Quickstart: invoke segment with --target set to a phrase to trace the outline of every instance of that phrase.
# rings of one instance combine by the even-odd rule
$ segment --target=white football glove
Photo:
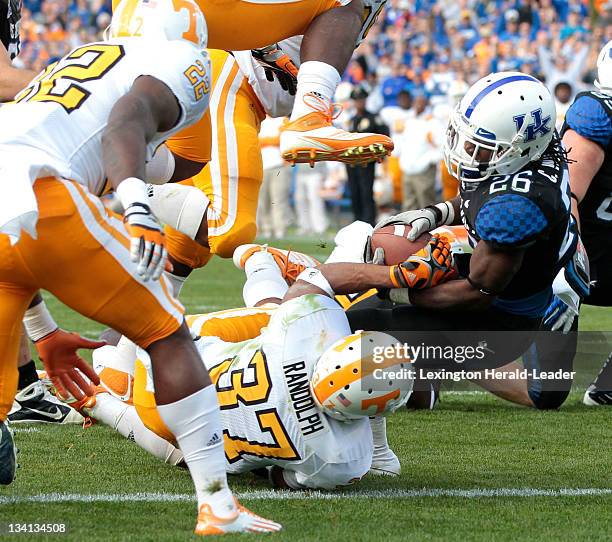
[[[334,239],[335,247],[325,263],[365,263],[366,248],[373,231],[372,225],[361,221],[356,221],[339,230]]]
[[[411,226],[411,229],[407,236],[410,241],[414,241],[421,235],[431,231],[442,225],[452,224],[454,218],[454,208],[450,202],[445,202],[432,206],[428,206],[423,209],[406,211],[389,217],[382,220],[375,226],[374,231],[378,230],[386,226],[396,224],[405,224]]]
[[[579,313],[579,308],[581,299],[579,294],[574,290],[565,278],[565,269],[561,269],[557,275],[553,283],[553,292],[555,296],[544,317],[544,323],[554,331],[560,330],[563,334],[567,334],[571,329],[574,319]]]
[[[136,203],[129,206],[124,213],[124,222],[131,239],[130,253],[132,262],[137,263],[137,271],[144,281],[159,279],[165,267],[167,258],[167,252],[165,244],[165,238],[162,227],[146,204]]]

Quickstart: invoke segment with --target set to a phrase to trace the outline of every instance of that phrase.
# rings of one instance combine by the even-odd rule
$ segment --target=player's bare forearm
[[[374,288],[388,289],[394,287],[390,277],[390,267],[371,264],[338,263],[318,265],[318,268],[336,294],[348,294]],[[319,294],[328,295],[325,291],[310,283],[298,279],[285,295],[284,301],[307,294]]]
[[[25,88],[36,75],[34,71],[18,69],[13,67],[0,66],[0,102],[6,102],[14,99],[15,95]]]
[[[492,296],[483,294],[477,289],[472,286],[465,278],[461,280],[453,280],[439,285],[433,288],[421,290],[411,290],[409,296],[411,304],[430,309],[451,311],[454,310],[464,310],[477,311],[486,310],[490,305],[493,299]]]
[[[110,114],[106,128],[102,137],[103,157],[106,175],[112,187],[116,188],[124,179],[135,177],[144,180],[147,145],[157,133],[166,131],[174,127],[180,116],[181,111],[174,95],[166,85],[151,76],[144,76],[137,79],[129,92],[117,101]]]
[[[21,69],[15,68],[12,64],[9,56],[5,48],[0,45],[0,102],[10,101],[36,76],[36,72],[26,69]]]
[[[476,246],[470,260],[469,279],[455,280],[447,282],[426,290],[411,290],[410,295],[410,301],[415,305],[437,310],[467,310],[478,311],[485,310],[490,306],[496,295],[502,292],[511,281],[522,265],[524,250],[500,250],[481,240]]]
[[[579,228],[580,230],[580,219],[578,209],[578,205],[582,200],[586,194],[594,177],[601,167],[606,154],[599,145],[588,139],[583,137],[573,130],[567,130],[563,137],[564,146],[568,149],[568,156],[570,160],[568,165],[571,191],[576,196],[572,198],[572,214],[576,219]]]
[[[580,135],[573,130],[567,130],[563,137],[563,143],[568,151],[568,157],[570,161],[568,165],[571,189],[578,199],[578,203],[583,199],[587,192],[594,176],[599,171],[605,157],[604,150],[596,143]]]

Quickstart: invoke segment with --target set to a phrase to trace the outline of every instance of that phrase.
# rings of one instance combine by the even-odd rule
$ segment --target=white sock
[[[386,429],[386,418],[383,416],[376,417],[370,417],[369,419],[372,432],[374,448],[380,450],[388,449],[389,448],[387,440]]]
[[[166,273],[166,277],[171,284],[173,289],[173,293],[174,297],[178,299],[181,290],[184,284],[188,277],[183,277],[167,272]]]
[[[92,417],[101,422],[111,427],[125,437],[133,441],[145,450],[163,461],[172,465],[178,464],[183,458],[182,453],[174,446],[148,429],[139,417],[135,407],[122,402],[108,393],[96,395],[96,404],[91,410]]]
[[[297,88],[294,105],[290,120],[292,121],[314,111],[311,107],[304,102],[304,96],[309,93],[313,92],[318,94],[328,101],[331,101],[335,93],[337,87],[341,80],[341,77],[336,68],[326,63],[318,61],[308,61],[301,64],[298,72],[297,81]]]
[[[227,483],[223,435],[220,412],[215,388],[211,385],[195,393],[176,402],[164,405],[157,405],[158,413],[168,428],[174,435],[181,450],[194,482],[199,507],[205,503],[210,505],[214,514],[220,517],[234,516],[237,512],[235,501]]]
[[[277,298],[282,299],[288,290],[288,286],[273,256],[269,252],[262,251],[255,253],[246,260],[245,267],[245,271],[247,278],[243,288],[243,299],[247,307],[255,307],[261,300],[269,298]]]

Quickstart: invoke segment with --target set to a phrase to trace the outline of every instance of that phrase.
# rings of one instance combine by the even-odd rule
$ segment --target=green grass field
[[[607,540],[612,536],[612,476],[611,472],[612,410],[583,407],[580,390],[576,390],[559,412],[539,412],[515,407],[482,393],[446,393],[435,411],[401,412],[389,417],[389,440],[402,462],[402,476],[394,479],[368,478],[344,492],[322,494],[305,492],[290,494],[270,491],[265,484],[249,474],[232,480],[232,486],[247,506],[284,524],[284,532],[265,539],[294,541],[343,540]],[[8,522],[43,523],[65,523],[68,534],[46,536],[53,540],[189,540],[196,514],[188,472],[162,464],[105,426],[96,425],[85,430],[78,426],[57,427],[30,425],[16,428],[21,467],[14,485],[0,489],[0,538],[18,540],[42,537],[28,534],[7,534]],[[241,305],[242,274],[226,261],[213,261],[207,268],[194,275],[183,290],[182,298],[189,312],[205,312]],[[61,326],[95,337],[102,327],[77,315],[50,299],[50,306]],[[612,330],[612,314],[602,309],[586,308],[580,324],[583,330]],[[291,247],[322,257],[329,249],[318,242],[292,241]]]

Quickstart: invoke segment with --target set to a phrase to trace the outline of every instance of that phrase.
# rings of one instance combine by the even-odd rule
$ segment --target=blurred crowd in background
[[[367,172],[356,173],[336,164],[287,170],[272,149],[265,150],[264,167],[276,173],[267,175],[262,192],[261,234],[272,237],[285,237],[288,224],[295,224],[301,233],[322,234],[345,211],[368,221],[374,221],[363,200],[363,184],[367,193],[371,186],[376,200],[376,216],[397,208],[419,207],[453,195],[457,188],[441,163],[441,149],[448,113],[473,82],[492,71],[517,70],[532,74],[545,82],[556,97],[558,127],[576,93],[591,86],[594,79],[597,54],[603,45],[612,38],[612,0],[389,0],[364,42],[357,50],[344,76],[336,97],[345,109],[339,121],[359,129],[359,122],[377,126],[393,137],[396,147],[393,158]],[[22,52],[16,63],[38,70],[73,47],[98,39],[111,20],[111,0],[24,0],[21,28]],[[267,135],[264,150],[271,139]]]

